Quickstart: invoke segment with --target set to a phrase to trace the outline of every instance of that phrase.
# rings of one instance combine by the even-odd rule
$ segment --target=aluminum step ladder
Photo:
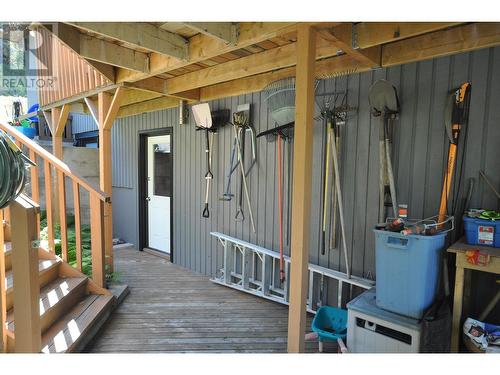
[[[280,303],[289,305],[289,291],[290,257],[284,255],[285,281],[282,285],[279,279],[279,253],[218,232],[209,233],[218,239],[223,247],[223,265],[212,282],[245,292],[260,297]],[[341,308],[344,284],[360,287],[367,290],[375,285],[374,281],[352,275],[350,280],[345,273],[309,263],[309,278],[307,308],[309,312],[315,313],[317,307],[321,305],[321,301],[315,296],[315,286],[324,283],[329,279],[335,280],[337,284],[337,306]]]

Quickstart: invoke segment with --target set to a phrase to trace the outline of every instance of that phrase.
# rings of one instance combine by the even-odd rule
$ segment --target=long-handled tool
[[[449,99],[445,115],[445,128],[449,141],[448,157],[442,191],[439,212],[440,221],[448,212],[448,199],[450,194],[451,186],[455,169],[458,143],[462,127],[466,126],[468,119],[470,100],[470,93],[471,85],[469,82],[465,82],[458,88],[451,93]],[[454,212],[454,206],[451,211]]]
[[[213,179],[213,175],[211,171],[211,145],[210,138],[214,139],[213,138],[213,133],[209,133],[208,129],[205,132],[205,140],[206,144],[205,148],[206,160],[206,167],[207,171],[205,175],[206,184],[206,188],[204,208],[202,215],[204,218],[208,218],[210,216],[208,203],[209,201],[209,197],[211,182]]]
[[[231,187],[232,175],[234,171],[238,168],[238,162],[234,163],[235,159],[236,149],[236,141],[234,138],[233,143],[233,145],[231,153],[230,161],[228,170],[226,187],[224,192],[222,196],[219,200],[226,201],[230,201],[234,195],[234,194],[231,193]]]
[[[334,139],[333,140],[334,134],[330,133],[332,149],[333,162],[335,177],[335,185],[337,193],[337,202],[338,206],[340,223],[342,242],[347,277],[350,278],[351,276],[351,271],[348,258],[346,240],[345,228],[343,206],[343,201],[341,187],[340,183],[339,166],[338,156],[336,147],[336,143]]]
[[[233,147],[236,146],[237,154],[237,162],[236,167],[240,164],[240,179],[238,199],[237,210],[235,216],[235,221],[243,221],[245,217],[243,209],[243,193],[245,193],[253,229],[255,233],[255,227],[253,219],[253,214],[247,187],[247,183],[246,179],[252,169],[256,163],[257,159],[256,150],[256,137],[255,132],[250,124],[250,104],[246,104],[238,106],[237,112],[233,113],[233,125],[235,132]],[[245,170],[245,149],[246,143],[245,141],[247,132],[249,132],[251,137],[251,161],[249,166]],[[233,170],[233,161],[231,160],[229,173],[231,174]],[[230,182],[230,174],[228,180],[228,187]]]
[[[220,110],[211,112],[208,103],[202,103],[192,107],[194,118],[197,126],[196,130],[201,130],[205,131],[205,146],[206,164],[205,185],[206,183],[205,193],[204,208],[201,216],[205,218],[210,218],[209,205],[210,189],[213,178],[213,174],[211,168],[212,155],[211,151],[213,147],[213,134],[221,127],[228,123],[229,119],[229,110]]]
[[[379,222],[385,222],[386,216],[386,206],[392,206],[392,211],[393,217],[398,217],[397,210],[398,210],[393,172],[391,158],[391,130],[390,123],[396,116],[399,112],[399,102],[396,89],[391,83],[385,80],[378,80],[370,87],[369,94],[369,99],[372,115],[380,118],[379,127],[379,161],[380,165],[379,172]]]
[[[256,231],[250,199],[247,183],[245,171],[243,162],[243,158],[241,150],[241,145],[238,136],[237,126],[233,124],[234,135],[236,142],[240,169],[241,175],[241,180],[243,184],[245,194],[247,203],[249,210],[249,214],[253,232],[255,233]]]

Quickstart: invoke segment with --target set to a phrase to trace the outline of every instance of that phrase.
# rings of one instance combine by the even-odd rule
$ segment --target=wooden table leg
[[[458,265],[459,264],[458,259],[462,254],[457,254],[457,263],[455,279],[454,301],[453,306],[452,336],[451,339],[451,351],[457,353],[459,350],[459,341],[461,333],[461,320],[463,300],[464,274],[464,268]]]

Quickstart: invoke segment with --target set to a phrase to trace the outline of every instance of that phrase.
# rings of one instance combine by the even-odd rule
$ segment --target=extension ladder
[[[279,253],[245,241],[217,232],[210,232],[212,236],[216,237],[223,246],[223,266],[215,277],[210,281],[222,285],[280,303],[289,305],[289,291],[290,257],[284,255],[285,269],[285,282],[280,286],[279,273]],[[376,285],[374,281],[355,276],[349,277],[344,273],[309,263],[309,280],[307,304],[307,310],[314,314],[317,306],[323,302],[315,296],[315,282],[319,277],[320,283],[324,283],[326,278],[336,280],[338,289],[337,296],[337,306],[341,308],[344,284],[362,288],[367,290]]]

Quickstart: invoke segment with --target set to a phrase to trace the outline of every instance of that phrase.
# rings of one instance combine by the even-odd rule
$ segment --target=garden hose
[[[26,163],[33,165],[35,165],[30,159],[26,157],[15,143],[4,133],[0,130],[0,209],[4,208],[12,201],[23,191],[26,181],[27,174]]]

